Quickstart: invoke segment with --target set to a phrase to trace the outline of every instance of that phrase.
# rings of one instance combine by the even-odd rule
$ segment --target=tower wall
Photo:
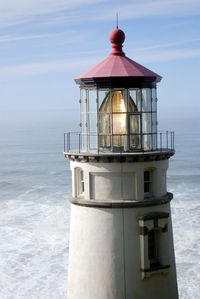
[[[168,255],[169,269],[155,271],[148,276],[143,277],[141,270],[141,260],[142,250],[140,240],[138,217],[153,212],[159,212],[170,213],[170,203],[161,205],[146,207],[122,208],[101,208],[80,206],[72,204],[71,209],[70,242],[68,280],[68,299],[125,299],[170,299],[178,299],[177,294],[176,275],[172,231],[171,218],[169,215],[168,224],[168,241],[162,250],[162,256]]]
[[[170,200],[163,201],[163,197],[167,197],[166,176],[168,165],[168,160],[166,160],[131,163],[122,163],[118,162],[108,163],[103,162],[89,163],[71,161],[73,187],[71,213],[68,290],[68,299],[147,299],[177,299],[176,275],[170,207]],[[159,264],[157,268],[151,268],[149,257],[148,232],[154,228],[158,235],[156,249],[159,256]],[[144,194],[144,173],[146,169],[151,172],[149,194]]]

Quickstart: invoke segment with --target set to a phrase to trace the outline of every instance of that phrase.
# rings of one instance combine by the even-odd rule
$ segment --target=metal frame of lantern
[[[98,152],[120,152],[122,153],[146,151],[169,150],[174,151],[174,132],[169,132],[169,131],[157,133],[157,102],[156,88],[131,88],[127,89],[123,88],[115,88],[111,89],[101,88],[80,88],[80,119],[81,133],[77,133],[73,132],[65,134],[64,151],[71,152],[87,153],[89,151]],[[124,102],[126,107],[125,111],[118,112],[114,112],[112,103],[113,95],[116,91],[123,91],[124,97]],[[116,133],[114,126],[114,117],[123,115],[126,123],[126,130],[122,133]],[[106,120],[101,117],[106,115],[109,120],[109,129],[102,132],[101,125]],[[101,108],[107,97],[110,102],[110,110],[102,113]],[[138,118],[137,123],[138,131],[131,130],[130,118]],[[131,100],[138,111],[129,111],[128,107]],[[150,131],[146,131],[145,127],[150,128]],[[134,145],[133,140],[137,140]],[[146,99],[144,96],[146,91]]]

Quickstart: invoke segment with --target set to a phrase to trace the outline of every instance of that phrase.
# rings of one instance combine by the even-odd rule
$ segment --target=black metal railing
[[[93,134],[84,134],[77,132],[72,132],[64,133],[64,152],[81,153],[86,153],[90,152],[95,153],[99,153],[112,152],[117,153],[138,152],[145,151],[143,152],[156,151],[174,151],[174,131],[160,131],[157,133],[129,134],[115,134],[111,135]]]

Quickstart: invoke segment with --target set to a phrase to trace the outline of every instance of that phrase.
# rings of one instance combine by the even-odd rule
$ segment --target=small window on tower
[[[80,185],[81,189],[80,187],[81,190],[81,193],[84,193],[84,177],[83,170],[81,170],[80,173],[80,183],[81,187]]]
[[[152,212],[138,217],[140,240],[141,267],[141,275],[142,279],[149,277],[155,273],[161,273],[166,274],[170,266],[169,263],[169,244],[168,227],[168,223],[169,213],[165,212]]]
[[[152,183],[152,175],[151,171],[144,171],[144,195],[145,197],[151,195]]]
[[[158,248],[158,238],[157,233],[155,229],[150,229],[148,233],[148,255],[150,266],[150,268],[154,267],[159,265],[158,254],[157,250]]]
[[[82,169],[80,168],[76,168],[75,171],[75,184],[76,194],[77,198],[79,196],[83,196],[84,194],[84,173]]]

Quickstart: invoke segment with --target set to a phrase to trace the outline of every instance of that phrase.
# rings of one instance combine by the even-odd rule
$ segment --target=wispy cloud
[[[115,5],[115,10],[119,12],[120,20],[125,20],[139,18],[157,17],[170,16],[189,16],[200,15],[200,1],[198,0],[143,0],[139,1],[127,1],[122,4],[117,2]],[[100,9],[98,14],[91,15],[91,18],[95,19],[104,20],[113,20],[113,8],[108,5],[103,8],[103,11]]]
[[[182,45],[188,46],[195,43],[200,42],[200,38],[196,38],[194,39],[188,39],[173,41],[165,43],[161,43],[148,46],[144,47],[135,48],[135,51],[145,51],[161,49],[176,47]]]
[[[195,38],[191,39],[187,39],[172,41],[165,42],[163,43],[159,43],[143,47],[134,48],[134,50],[128,53],[130,57],[131,56],[135,58],[135,59],[144,63],[161,62],[169,61],[180,60],[191,58],[195,58],[200,56],[200,48],[199,46],[200,38]]]
[[[120,13],[120,19],[129,19],[149,17],[156,16],[160,17],[161,16],[168,16],[199,15],[200,13],[200,4],[199,0],[158,0],[148,1],[144,0],[146,1],[138,1],[134,2],[130,1],[128,4],[127,2],[118,6],[118,9]],[[106,15],[106,12],[103,17],[106,18],[110,18],[110,14],[108,11]]]
[[[120,18],[122,20],[128,19],[152,17],[169,16],[183,16],[200,15],[200,0],[145,0],[127,1],[123,3],[120,1],[116,1],[96,0],[61,0],[57,1],[53,0],[8,0],[6,1],[0,1],[0,22],[1,26],[17,23],[27,22],[35,18],[43,17],[39,22],[54,22],[56,23],[69,21],[73,23],[82,22],[90,20],[94,21],[97,20],[113,20],[115,12],[113,10],[113,5],[115,6],[114,10],[119,12]],[[62,13],[61,16],[57,14]]]
[[[87,35],[87,33],[76,36],[73,31],[72,33],[70,30],[66,32],[64,31],[56,33],[48,33],[40,34],[20,35],[16,35],[12,34],[8,35],[0,35],[0,43],[4,44],[9,43],[13,43],[22,42],[48,39],[48,40],[52,40],[57,39],[61,40],[65,42],[72,43],[79,41],[79,42],[83,40]]]
[[[47,38],[48,38],[53,35],[51,34],[39,34],[35,35],[28,35],[20,36],[12,35],[8,35],[0,36],[0,43],[9,43],[16,42],[27,41],[40,39]]]
[[[24,64],[12,66],[7,66],[0,69],[0,79],[5,79],[18,78],[30,76],[30,77],[35,76],[48,74],[49,75],[57,73],[66,73],[71,72],[77,70],[77,72],[81,72],[85,67],[86,69],[98,62],[100,59],[94,56],[92,58],[86,59],[68,59],[52,61],[41,63]],[[200,57],[200,49],[167,49],[169,50],[155,51],[148,52],[148,56],[144,53],[139,52],[135,51],[128,56],[140,63],[147,63],[162,62],[178,60]]]
[[[3,79],[19,78],[23,77],[40,75],[49,74],[54,74],[58,72],[63,72],[67,73],[72,71],[73,70],[79,70],[82,68],[90,66],[88,65],[93,65],[96,61],[96,59],[91,58],[89,59],[84,59],[86,60],[80,59],[81,60],[75,59],[77,60],[68,59],[58,60],[46,62],[38,63],[24,64],[12,66],[8,66],[0,68],[0,78]]]
[[[81,7],[92,6],[105,1],[106,0],[61,0],[57,1],[53,0],[13,0],[9,0],[5,1],[0,1],[0,24],[5,26],[6,25],[10,25],[18,23],[22,23],[30,21],[34,17],[38,18],[40,16],[45,16],[50,17],[56,16],[56,13],[64,11],[71,11],[77,8],[80,9]],[[67,13],[66,18],[67,20]]]
[[[148,52],[148,54],[136,52],[133,53],[134,60],[135,60],[141,63],[152,63],[157,62],[155,63],[170,61],[181,60],[191,58],[195,58],[200,57],[200,49],[183,49],[179,48],[181,49],[171,49],[159,51],[154,51]]]

